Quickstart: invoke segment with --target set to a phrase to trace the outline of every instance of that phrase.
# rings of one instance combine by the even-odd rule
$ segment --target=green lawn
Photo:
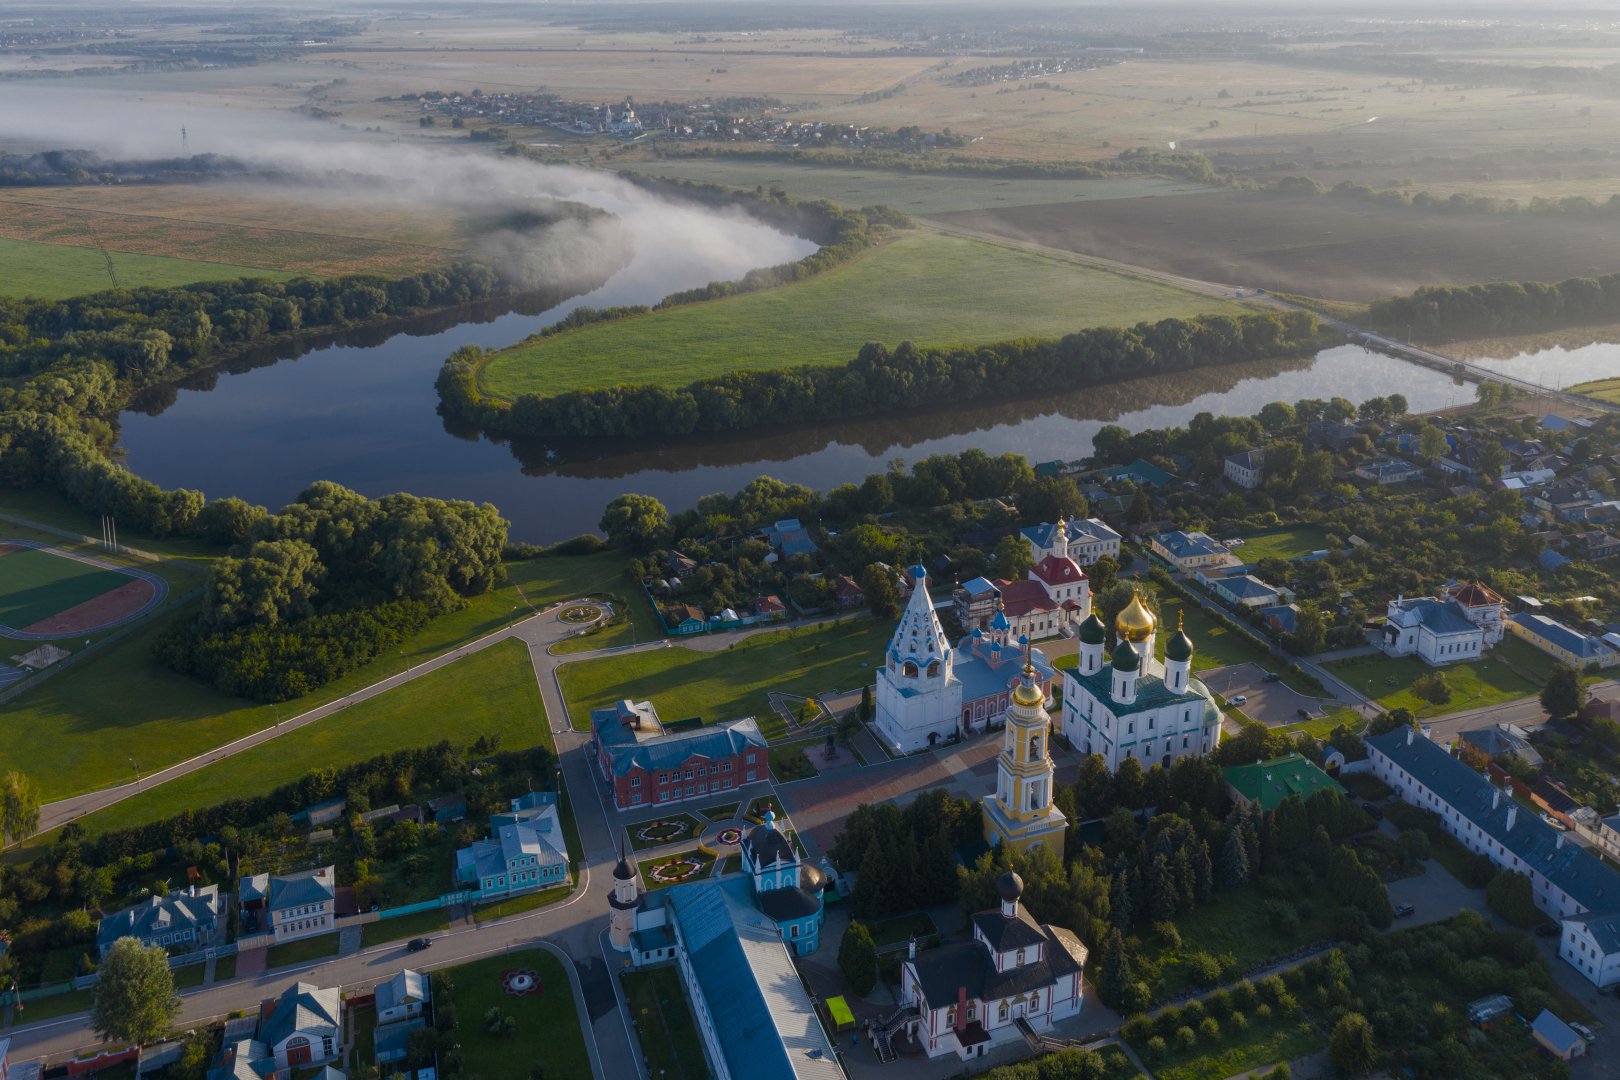
[[[1508,636],[1478,661],[1432,668],[1416,657],[1391,658],[1381,654],[1336,661],[1326,667],[1358,693],[1369,694],[1385,709],[1405,707],[1419,717],[1431,717],[1501,703],[1538,694],[1556,663],[1551,658],[1518,638]],[[1419,676],[1438,670],[1444,673],[1452,689],[1452,701],[1438,706],[1417,697],[1409,688]]]
[[[791,285],[612,321],[525,343],[497,353],[479,372],[484,393],[509,400],[526,393],[551,394],[630,382],[677,385],[728,372],[847,362],[869,341],[894,346],[905,340],[928,346],[968,346],[1026,337],[1058,337],[1093,325],[1113,326],[1210,312],[1241,313],[1241,306],[1153,281],[1097,268],[1063,255],[919,229],[893,239],[839,267]]]
[[[1292,559],[1327,547],[1327,534],[1320,526],[1306,524],[1278,530],[1270,530],[1244,537],[1244,543],[1233,551],[1244,563],[1256,563],[1266,558]]]
[[[25,1024],[90,1010],[92,1003],[92,990],[86,989],[49,996],[22,1003],[21,1010],[14,1017],[14,1023]]]
[[[919,912],[907,915],[894,916],[868,923],[867,927],[877,947],[881,948],[906,942],[913,936],[921,939],[938,932],[938,928],[930,916],[925,913]]]
[[[642,879],[649,891],[700,880],[708,876],[716,855],[699,847],[690,850],[678,852],[648,860],[637,862]],[[696,864],[696,869],[688,875],[677,880],[660,881],[655,875],[655,871],[668,864],[689,861]]]
[[[1577,384],[1568,388],[1568,392],[1581,394],[1611,403],[1620,403],[1620,378],[1606,378]]]
[[[405,940],[447,930],[449,926],[448,909],[438,908],[368,923],[361,927],[361,947],[367,947]]]
[[[266,970],[272,970],[281,967],[337,957],[341,934],[333,932],[298,940],[270,946],[266,959]]]
[[[231,954],[217,957],[215,961],[215,973],[214,977],[216,982],[234,978],[237,960],[236,954]]]
[[[539,909],[567,898],[574,890],[574,885],[562,885],[554,888],[509,898],[476,908],[475,918],[480,922],[486,922]]]
[[[1221,1038],[1213,1044],[1202,1043],[1190,1053],[1171,1050],[1161,1062],[1148,1059],[1153,1075],[1161,1080],[1221,1080],[1249,1070],[1268,1066],[1315,1053],[1324,1048],[1326,1041],[1310,1022],[1296,1016],[1288,1019],[1274,1018],[1264,1022],[1252,1020],[1242,1033],[1223,1031]],[[1134,1047],[1140,1055],[1144,1047]]]
[[[619,698],[650,699],[663,718],[702,716],[708,724],[753,715],[769,739],[785,733],[785,726],[767,704],[767,690],[803,695],[857,687],[872,677],[872,664],[879,661],[893,626],[866,618],[765,633],[740,641],[725,650],[711,653],[678,646],[648,652],[588,659],[561,666],[558,674],[574,729],[589,730],[589,710]]]
[[[62,493],[49,488],[37,487],[24,490],[0,490],[0,512],[51,527],[69,530],[83,536],[98,537],[100,515],[72,504]],[[197,538],[183,537],[154,537],[121,522],[118,529],[120,543],[153,553],[198,561],[201,569],[206,570],[205,560],[223,554],[223,550]],[[5,535],[15,535],[16,525],[0,524]],[[63,543],[62,537],[23,535]]]
[[[650,1075],[671,1080],[707,1080],[709,1070],[678,972],[673,966],[648,970],[623,972],[620,977],[623,990]]]
[[[350,1057],[347,1063],[351,1071],[372,1064],[374,1055],[374,1032],[377,1022],[377,1013],[374,1004],[351,1009],[349,1018],[351,1037]]]
[[[462,1076],[481,1076],[487,1079],[528,1077],[535,1063],[542,1063],[547,1077],[587,1077],[593,1072],[580,1027],[572,986],[563,965],[549,952],[535,950],[504,954],[448,969],[458,1021],[456,1039],[463,1056]],[[510,997],[503,988],[501,973],[509,969],[529,969],[538,972],[543,992],[525,997]],[[493,1007],[516,1019],[516,1032],[510,1035],[488,1033],[482,1029],[483,1016]]]
[[[501,735],[506,750],[538,743],[547,723],[525,643],[510,639],[492,645],[433,672],[320,720],[81,819],[91,836],[110,829],[159,820],[187,809],[265,793],[316,770],[358,762],[391,750],[428,745],[444,740],[467,744],[482,735]],[[427,890],[431,896],[446,890],[437,885]]]
[[[174,984],[177,990],[183,990],[203,985],[206,970],[206,962],[200,962],[173,969]]]
[[[699,812],[710,821],[726,821],[734,818],[740,807],[740,803],[731,803],[705,808]]]
[[[19,630],[110,591],[132,583],[135,579],[113,571],[102,569],[48,552],[29,548],[16,548],[0,556],[0,622]]]
[[[115,287],[107,274],[105,257],[95,247],[76,247],[0,237],[0,294],[9,297],[39,297],[53,300],[102,291]],[[110,256],[117,278],[117,287],[167,287],[202,281],[232,280],[246,277],[285,281],[299,275],[293,273],[220,263],[111,251]]]
[[[702,828],[701,823],[689,814],[680,813],[651,820],[627,827],[632,849],[636,851],[646,850],[695,838]],[[644,840],[639,834],[644,829],[655,830],[655,834]]]
[[[818,776],[819,772],[810,755],[820,752],[825,743],[823,739],[813,739],[789,744],[771,746],[767,752],[772,773],[778,784]]]
[[[552,651],[557,654],[570,654],[659,640],[667,635],[639,586],[625,578],[626,560],[622,554],[612,551],[560,560],[570,568],[566,581],[557,582],[558,587],[567,584],[573,596],[613,597],[623,614],[605,626],[581,636],[567,639],[554,646]]]

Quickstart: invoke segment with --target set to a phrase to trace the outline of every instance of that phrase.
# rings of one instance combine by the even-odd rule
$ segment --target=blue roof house
[[[561,832],[555,798],[548,793],[534,793],[543,797],[514,800],[512,812],[492,815],[490,836],[456,851],[455,881],[474,895],[476,903],[529,893],[571,882],[571,874],[565,842]]]

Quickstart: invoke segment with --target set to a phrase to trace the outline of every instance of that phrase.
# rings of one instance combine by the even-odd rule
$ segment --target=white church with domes
[[[928,591],[927,571],[919,565],[910,571],[916,585],[886,651],[876,681],[873,732],[891,754],[906,754],[940,744],[955,735],[968,735],[998,724],[1005,717],[1025,663],[1027,640],[1014,640],[1006,612],[997,610],[987,629],[976,629],[953,647],[947,639]],[[1042,699],[1049,698],[1056,671],[1040,649],[1027,651]]]
[[[1190,674],[1194,646],[1181,626],[1166,644],[1164,662],[1155,658],[1157,620],[1136,595],[1116,619],[1117,645],[1106,655],[1107,633],[1094,612],[1079,628],[1078,667],[1065,673],[1060,730],[1079,754],[1100,754],[1112,774],[1127,757],[1135,757],[1145,771],[1156,764],[1168,768],[1178,758],[1211,753],[1219,743],[1221,714],[1208,689]]]

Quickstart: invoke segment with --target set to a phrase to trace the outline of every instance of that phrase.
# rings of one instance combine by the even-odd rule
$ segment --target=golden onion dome
[[[1133,591],[1132,601],[1120,612],[1116,619],[1116,632],[1122,639],[1135,643],[1142,643],[1155,632],[1157,623],[1155,617],[1142,602],[1140,595]]]
[[[1044,693],[1036,683],[1036,673],[1032,662],[1026,661],[1023,677],[1013,693],[1013,700],[1016,704],[1026,707],[1034,707],[1041,706],[1044,702]]]

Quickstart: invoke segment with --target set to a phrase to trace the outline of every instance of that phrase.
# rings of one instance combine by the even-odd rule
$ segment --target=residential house
[[[1591,664],[1605,667],[1620,662],[1620,653],[1600,638],[1574,630],[1545,615],[1531,612],[1518,612],[1509,618],[1508,627],[1510,632],[1564,663],[1579,670]]]
[[[431,990],[428,978],[419,971],[404,969],[375,987],[376,1026],[373,1032],[374,1061],[380,1066],[403,1060],[408,1054],[409,1032],[426,1025],[425,1012],[431,1000]]]
[[[1354,470],[1354,476],[1380,486],[1396,484],[1418,479],[1422,477],[1423,471],[1421,467],[1404,460],[1396,458],[1382,458],[1363,463]]]
[[[1501,489],[1522,493],[1531,491],[1555,479],[1557,473],[1551,469],[1542,469],[1532,470],[1519,469],[1505,472],[1494,484]]]
[[[1560,520],[1570,521],[1579,520],[1583,517],[1585,508],[1602,500],[1603,496],[1592,488],[1586,481],[1573,477],[1554,481],[1534,490],[1529,497],[1531,504],[1540,510],[1552,514]]]
[[[1152,551],[1180,571],[1188,571],[1205,567],[1225,565],[1237,561],[1228,548],[1202,532],[1177,530],[1153,535],[1150,542]]]
[[[154,897],[105,917],[100,922],[96,940],[99,954],[104,957],[115,942],[124,937],[134,937],[146,946],[161,946],[175,953],[207,948],[224,940],[225,902],[216,885],[192,886]]]
[[[1408,726],[1365,739],[1371,771],[1405,801],[1436,814],[1444,827],[1470,852],[1487,855],[1499,867],[1524,873],[1530,878],[1535,906],[1562,924],[1559,955],[1599,987],[1620,980],[1620,874],[1577,843],[1568,842],[1567,834],[1550,826],[1470,767]]]
[[[1097,476],[1105,482],[1111,483],[1124,481],[1142,486],[1155,487],[1163,487],[1175,480],[1175,476],[1141,458],[1138,458],[1128,465],[1106,466],[1095,471]]]
[[[1241,453],[1225,456],[1224,461],[1224,474],[1229,481],[1243,488],[1251,490],[1258,488],[1264,477],[1264,452],[1259,450],[1249,450]]]
[[[343,1046],[341,994],[337,987],[322,988],[308,982],[298,981],[286,989],[279,998],[262,1002],[256,1037],[225,1048],[224,1055],[234,1069],[222,1075],[233,1078],[243,1074],[240,1069],[243,1059],[259,1077],[283,1070],[305,1069],[336,1060]]]
[[[756,621],[764,622],[784,620],[787,616],[786,606],[776,594],[767,594],[754,598],[751,604],[751,611]]]
[[[1208,581],[1209,586],[1220,597],[1228,603],[1237,606],[1256,608],[1271,607],[1293,600],[1294,594],[1285,587],[1273,586],[1250,574],[1234,576],[1212,576]]]
[[[1580,557],[1594,561],[1605,559],[1620,553],[1620,539],[1601,530],[1590,530],[1576,535],[1572,540],[1574,551],[1579,553]]]
[[[1023,528],[1020,532],[1030,547],[1032,563],[1037,564],[1053,554],[1056,547],[1056,535],[1061,527],[1064,532],[1066,554],[1082,567],[1089,566],[1105,555],[1118,560],[1122,536],[1098,518],[1081,519],[1077,518],[1071,521],[1061,521],[1056,524],[1044,523]]]
[[[782,558],[787,558],[799,555],[815,555],[819,550],[818,546],[811,537],[808,529],[796,518],[782,519],[761,530],[761,538],[773,549],[773,553]]]
[[[752,717],[666,734],[650,703],[619,703],[615,706],[592,710],[593,746],[599,769],[612,790],[614,805],[621,810],[639,806],[659,805],[733,790],[769,778],[764,739]]]
[[[240,933],[273,933],[276,944],[332,932],[337,929],[335,867],[329,866],[283,874],[256,874],[242,878],[239,883]]]
[[[972,940],[919,952],[914,939],[901,966],[900,1006],[906,1035],[930,1058],[954,1054],[963,1061],[983,1056],[997,1046],[1024,1040],[1023,1028],[1046,1031],[1055,1023],[1079,1013],[1083,1003],[1083,969],[1089,950],[1070,930],[1037,922],[1020,902],[1024,884],[1017,874],[1009,871],[997,880],[1000,908],[975,913],[971,918]]]
[[[1529,740],[1527,730],[1516,724],[1502,722],[1489,727],[1460,731],[1459,737],[1465,745],[1486,759],[1507,755],[1517,756],[1533,768],[1540,768],[1543,762],[1542,757]]]
[[[1289,603],[1260,609],[1259,613],[1267,630],[1274,635],[1293,633],[1296,625],[1298,610],[1297,604]]]
[[[463,793],[451,793],[429,800],[427,805],[435,823],[446,824],[463,820],[467,813],[467,800]]]
[[[459,885],[475,894],[475,903],[531,893],[571,882],[569,860],[558,814],[557,800],[555,792],[533,792],[512,801],[510,811],[491,816],[489,837],[456,851],[455,879]]]
[[[1530,1030],[1535,1041],[1555,1057],[1566,1062],[1584,1054],[1586,1049],[1586,1041],[1566,1023],[1545,1007],[1530,1024]]]
[[[1234,800],[1263,811],[1272,811],[1287,797],[1296,795],[1306,799],[1322,791],[1336,791],[1344,795],[1344,789],[1315,763],[1296,753],[1246,765],[1226,767],[1223,772],[1228,791]]]
[[[1310,451],[1324,449],[1337,453],[1346,450],[1360,433],[1355,426],[1328,420],[1318,420],[1307,423],[1305,448]]]
[[[693,605],[683,604],[671,608],[664,612],[664,620],[671,633],[683,635],[706,631],[710,625],[702,610]]]
[[[839,575],[835,580],[834,585],[836,605],[840,610],[848,610],[863,607],[866,601],[863,590],[853,579],[846,575]]]

